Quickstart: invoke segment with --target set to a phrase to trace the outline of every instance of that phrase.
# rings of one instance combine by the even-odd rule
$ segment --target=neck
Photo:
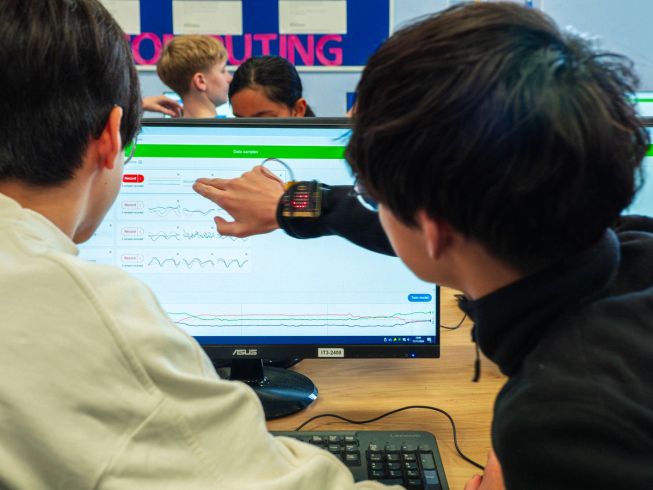
[[[183,97],[183,113],[185,118],[214,118],[216,115],[216,107],[203,93],[190,93]]]
[[[521,279],[525,274],[488,253],[484,247],[478,244],[468,242],[454,253],[449,270],[452,271],[450,285],[464,292],[466,297],[471,300],[478,299]]]
[[[81,218],[84,212],[84,189],[79,186],[72,180],[58,186],[42,186],[32,185],[16,180],[0,181],[0,192],[16,201],[23,207],[39,213],[45,217],[72,239],[81,223]]]

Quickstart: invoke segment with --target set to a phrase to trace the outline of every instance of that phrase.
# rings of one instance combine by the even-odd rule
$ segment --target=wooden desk
[[[475,351],[470,335],[471,323],[467,320],[458,330],[441,330],[441,357],[437,359],[313,360],[306,360],[297,365],[297,370],[316,382],[319,392],[318,400],[299,414],[267,422],[270,430],[292,430],[312,416],[329,412],[355,419],[367,419],[406,405],[430,405],[446,410],[453,418],[457,427],[459,444],[464,454],[484,465],[490,445],[490,427],[494,398],[506,379],[491,362],[483,357],[481,363],[481,379],[479,383],[472,382]],[[449,485],[452,490],[463,490],[466,481],[480,471],[460,458],[454,448],[450,422],[441,414],[425,410],[411,410],[393,415],[374,423],[363,426],[353,426],[328,417],[311,423],[303,430],[338,430],[373,429],[425,430],[434,434],[437,440]],[[445,325],[456,325],[462,316],[453,296],[454,290],[442,289],[441,322]]]

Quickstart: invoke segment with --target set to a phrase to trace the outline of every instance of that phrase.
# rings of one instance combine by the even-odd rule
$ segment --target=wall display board
[[[328,71],[359,71],[369,57],[391,32],[393,0],[101,0],[122,26],[128,36],[137,66],[152,69],[159,60],[164,44],[177,35],[190,34],[211,34],[224,43],[229,55],[228,65],[238,65],[251,56],[278,55],[286,58],[301,70]]]

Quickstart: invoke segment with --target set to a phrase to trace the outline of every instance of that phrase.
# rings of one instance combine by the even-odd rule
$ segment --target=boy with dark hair
[[[581,489],[649,488],[653,486],[653,386],[649,381],[653,365],[653,219],[619,216],[634,196],[649,141],[630,100],[637,81],[629,62],[621,56],[597,52],[583,38],[561,32],[549,18],[537,11],[504,2],[457,6],[396,32],[370,59],[359,84],[356,110],[347,156],[358,179],[358,196],[379,208],[380,220],[396,253],[422,279],[464,291],[460,306],[475,322],[473,334],[482,351],[510,378],[496,400],[493,427],[493,445],[484,478],[474,477],[465,489]],[[194,187],[201,194],[224,206],[236,221],[221,225],[227,234],[245,236],[280,226],[297,238],[339,233],[367,247],[375,240],[362,239],[356,228],[375,222],[369,215],[348,214],[345,194],[331,200],[325,218],[279,222],[274,213],[284,188],[261,166],[235,180],[202,179]],[[261,205],[247,207],[247,197],[254,195]],[[339,228],[324,223],[340,220]]]
[[[491,458],[489,478],[469,481],[468,489],[501,487],[499,465],[508,489],[650,488],[653,482],[653,387],[649,381],[653,363],[653,220],[623,220],[620,232],[610,229],[637,190],[637,178],[649,141],[630,100],[637,80],[628,61],[619,56],[597,52],[583,39],[560,31],[548,17],[532,9],[501,3],[465,5],[436,15],[395,34],[371,58],[358,86],[357,110],[347,156],[361,184],[380,205],[379,218],[396,252],[418,277],[463,291],[466,298],[460,306],[475,321],[474,336],[483,352],[510,378],[496,399],[492,443],[498,460]]]
[[[147,287],[118,269],[80,260],[75,245],[89,239],[113,202],[121,185],[124,149],[138,131],[141,99],[137,75],[123,32],[98,0],[0,0],[0,63],[7,68],[0,72],[0,132],[0,315],[2,319],[0,353],[0,488],[6,489],[90,489],[233,488],[302,489],[381,488],[376,482],[354,484],[350,471],[329,452],[294,440],[271,437],[266,428],[261,407],[253,391],[243,384],[220,380],[200,346],[172,323]]]
[[[184,35],[173,38],[165,47],[157,66],[157,73],[162,81],[178,94],[183,99],[183,116],[189,118],[211,118],[216,117],[216,108],[228,101],[228,89],[232,78],[226,68],[228,55],[226,49],[220,41],[207,35]]]

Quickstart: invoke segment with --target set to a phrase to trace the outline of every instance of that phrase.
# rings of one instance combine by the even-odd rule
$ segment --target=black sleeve
[[[277,220],[281,228],[289,235],[295,238],[304,239],[332,235],[340,236],[355,244],[375,252],[394,256],[395,254],[380,224],[378,214],[366,209],[360,204],[355,196],[351,194],[352,186],[332,186],[322,185],[323,190],[321,215],[315,218],[295,217],[283,217],[282,212],[282,199],[277,210]]]

